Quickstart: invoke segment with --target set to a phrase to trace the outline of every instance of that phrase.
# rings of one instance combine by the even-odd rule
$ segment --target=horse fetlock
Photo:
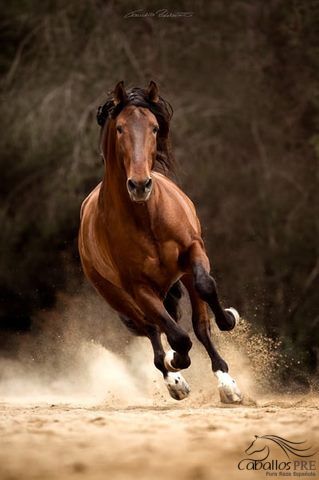
[[[236,381],[227,373],[219,370],[214,373],[218,380],[218,386],[220,397],[222,403],[240,403],[243,398],[241,393],[238,387]]]
[[[168,372],[167,376],[165,378],[165,383],[168,389],[170,396],[176,400],[181,400],[185,398],[189,395],[190,391],[190,388],[188,384],[181,374],[178,372]]]
[[[218,371],[228,373],[229,368],[227,363],[218,355],[218,357],[213,359],[212,364],[212,368],[214,373],[216,373]]]
[[[240,319],[239,313],[235,309],[231,307],[232,308],[226,308],[225,310],[221,310],[215,317],[218,328],[222,331],[230,331],[234,329],[237,325]]]
[[[188,354],[181,354],[173,350],[169,350],[166,354],[164,360],[164,364],[167,370],[171,372],[176,372],[182,369],[186,369],[190,366],[191,362],[190,358]]]
[[[189,367],[191,363],[191,360],[188,354],[181,354],[175,351],[174,356],[172,363],[173,367],[177,368],[178,370],[183,369],[185,369]]]
[[[192,342],[188,334],[184,333],[183,334],[178,336],[171,344],[175,351],[179,352],[181,354],[186,354],[191,350],[192,346]]]
[[[176,368],[172,363],[174,359],[174,356],[176,352],[173,350],[169,350],[165,355],[164,360],[164,364],[166,368],[169,372],[177,372],[181,369],[180,368]]]
[[[225,309],[226,315],[234,321],[232,321],[233,325],[232,328],[228,329],[230,330],[234,328],[238,325],[240,318],[240,316],[238,312],[235,308],[231,307]]]

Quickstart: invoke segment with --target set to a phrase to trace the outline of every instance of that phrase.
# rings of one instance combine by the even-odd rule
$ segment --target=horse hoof
[[[181,374],[178,372],[168,372],[168,373],[165,379],[165,382],[169,392],[170,396],[176,400],[182,400],[186,398],[189,394],[190,392],[190,388],[188,384]]]
[[[234,327],[232,328],[234,328],[238,325],[240,318],[240,316],[238,312],[235,308],[231,307],[230,308],[226,308],[225,311],[229,312],[234,318],[235,322]]]
[[[228,373],[219,370],[214,373],[218,380],[218,386],[220,397],[222,403],[240,403],[242,400],[242,395],[235,381]]]
[[[171,363],[174,358],[175,351],[173,350],[169,350],[165,355],[164,360],[164,364],[166,368],[169,372],[178,372],[179,370],[172,366],[172,363]]]

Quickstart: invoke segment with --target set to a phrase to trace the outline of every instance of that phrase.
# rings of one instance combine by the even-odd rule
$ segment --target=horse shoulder
[[[96,196],[98,197],[100,190],[102,182],[100,182],[90,193],[83,201],[80,208],[80,220],[82,220],[84,210],[86,206],[90,201],[91,200],[92,202],[92,197],[94,200]]]
[[[168,220],[177,226],[182,225],[184,231],[187,226],[190,231],[197,235],[201,235],[201,228],[194,204],[191,200],[173,181],[161,174],[156,172],[154,176],[157,180],[164,200],[161,206],[164,210],[165,216]]]
[[[112,261],[107,242],[103,235],[103,227],[100,221],[98,211],[98,201],[101,183],[86,197],[82,204],[80,217],[81,219],[79,235],[79,250],[82,262],[86,275],[90,277],[90,271],[95,270],[102,277],[117,286],[121,287],[120,277]]]

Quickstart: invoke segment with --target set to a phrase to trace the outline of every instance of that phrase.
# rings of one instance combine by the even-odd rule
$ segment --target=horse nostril
[[[150,177],[145,183],[144,185],[145,189],[150,190],[152,186],[152,180]]]
[[[136,190],[137,186],[138,186],[136,182],[135,183],[132,179],[128,179],[127,184],[129,191],[134,192],[132,191]]]
[[[152,180],[150,177],[145,180],[139,181],[134,180],[130,177],[127,181],[127,188],[129,193],[132,194],[137,197],[141,197],[141,198],[147,194],[147,196],[150,192],[152,187]]]

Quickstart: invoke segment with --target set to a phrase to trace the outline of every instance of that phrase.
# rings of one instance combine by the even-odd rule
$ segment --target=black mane
[[[158,102],[153,102],[149,100],[147,90],[137,87],[135,87],[127,90],[127,95],[125,100],[115,105],[112,94],[110,94],[105,103],[97,109],[97,123],[103,128],[107,123],[110,118],[116,118],[125,107],[132,105],[139,107],[147,108],[153,113],[157,120],[159,127],[159,131],[157,135],[157,151],[154,169],[163,172],[163,173],[174,172],[174,161],[171,153],[169,139],[169,131],[170,123],[173,113],[172,105],[159,96]]]

